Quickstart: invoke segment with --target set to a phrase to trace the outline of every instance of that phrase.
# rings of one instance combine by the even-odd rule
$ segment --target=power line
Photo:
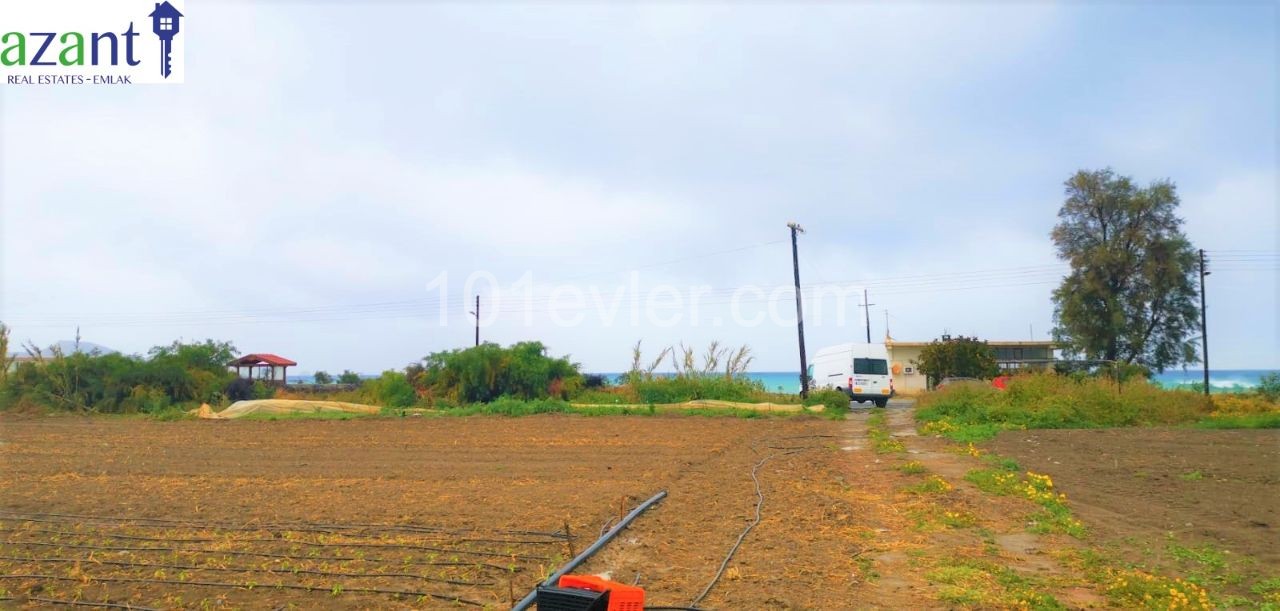
[[[198,310],[151,312],[84,314],[62,313],[9,318],[8,323],[35,327],[67,326],[77,324],[117,327],[165,325],[240,324],[268,322],[325,322],[411,318],[420,318],[424,309],[446,305],[443,297],[420,298],[325,306]],[[801,290],[813,298],[822,298],[822,293],[834,289],[875,288],[880,295],[897,295],[1041,285],[1057,282],[1070,269],[1066,263],[884,277],[811,284]],[[1280,251],[1256,251],[1255,256],[1236,259],[1230,256],[1210,257],[1223,264],[1214,271],[1237,273],[1280,271]],[[492,311],[496,313],[526,312],[533,308],[564,300],[546,294],[526,297],[511,296],[498,300],[503,304]],[[737,295],[734,301],[718,301],[753,285],[712,288],[698,292],[713,301],[699,301],[699,305],[714,305],[767,300],[768,296]],[[779,240],[654,264],[645,267],[654,267],[691,259],[744,250],[785,241]],[[621,286],[602,291],[593,286],[582,293],[593,292],[596,296],[612,293],[616,298],[630,294],[628,287]],[[784,285],[763,285],[757,289],[765,294],[788,290]],[[575,309],[572,305],[558,304],[561,309]],[[1205,251],[1207,256],[1219,251]]]
[[[89,320],[100,323],[143,322],[147,323],[170,322],[211,322],[232,321],[262,317],[304,317],[310,315],[342,315],[405,312],[410,313],[442,304],[443,298],[431,298],[326,306],[233,310],[222,310],[87,314],[64,314],[14,318],[28,323],[43,322],[60,322],[66,324]],[[871,287],[896,290],[923,287],[941,287],[999,280],[1034,280],[1059,276],[1063,266],[1051,265],[905,276],[894,278],[879,278],[811,284],[803,289],[811,292],[842,287]],[[550,294],[526,297],[508,296],[502,301],[537,304],[552,301]],[[713,296],[730,294],[753,285],[741,285],[730,287],[711,288],[702,293]],[[783,285],[762,285],[761,291],[777,290]],[[615,292],[622,287],[608,287],[605,292]]]

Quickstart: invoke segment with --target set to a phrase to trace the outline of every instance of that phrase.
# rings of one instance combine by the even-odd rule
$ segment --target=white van
[[[823,348],[817,352],[810,367],[810,375],[813,388],[832,388],[845,392],[854,401],[863,402],[870,401],[880,408],[886,406],[889,399],[895,394],[889,368],[888,353],[884,344],[849,343]]]

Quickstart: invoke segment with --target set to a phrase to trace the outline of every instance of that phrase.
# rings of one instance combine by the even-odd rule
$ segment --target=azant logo
[[[178,6],[183,0],[167,0],[156,3],[134,0],[52,0],[48,2],[3,3],[0,7],[0,72],[4,73],[4,83],[11,85],[50,85],[180,83],[184,80],[184,54],[179,36],[185,16]],[[158,40],[155,52],[148,52],[139,37],[144,36],[135,20],[146,17],[151,30]]]

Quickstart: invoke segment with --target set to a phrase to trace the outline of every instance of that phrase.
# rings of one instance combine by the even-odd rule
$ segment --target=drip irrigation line
[[[361,548],[384,549],[408,549],[448,554],[468,555],[488,557],[509,558],[520,560],[550,560],[549,556],[542,556],[483,551],[393,543],[367,543],[359,542],[337,543],[323,543],[283,539],[260,539],[256,540],[242,541],[229,540],[228,543],[250,542],[288,544],[311,547],[328,548]]]
[[[57,581],[82,581],[110,583],[132,583],[183,586],[218,587],[222,588],[245,589],[261,588],[268,589],[287,589],[331,593],[336,590],[345,593],[370,593],[425,597],[483,608],[483,603],[459,597],[427,592],[361,587],[347,587],[337,583],[332,587],[307,586],[298,584],[242,584],[222,582],[165,580],[161,579],[112,577],[94,577],[90,576],[74,577],[32,574],[0,574],[0,579],[35,579]]]
[[[809,449],[815,449],[812,445],[773,453],[763,458],[754,465],[750,473],[757,498],[754,520],[744,529],[726,555],[715,575],[699,595],[692,600],[689,608],[696,609],[699,603],[706,597],[721,578],[729,563],[748,535],[762,520],[762,510],[765,499],[758,476],[759,469],[767,462],[775,457],[793,454]],[[768,441],[777,441],[785,439],[824,438],[836,437],[832,435],[804,435],[797,436],[763,439],[758,440],[753,443],[753,450],[756,443]]]
[[[208,543],[222,541],[222,539],[202,538],[177,538],[149,537],[125,535],[109,533],[65,531],[42,529],[0,529],[0,532],[9,532],[21,534],[32,533],[87,537],[98,537],[129,540],[178,543]]]
[[[341,556],[303,556],[263,552],[253,552],[230,550],[171,548],[167,547],[115,547],[60,543],[13,541],[0,541],[0,545],[49,547],[103,551],[152,552],[247,556],[310,561],[357,561],[394,563],[405,562],[401,559],[387,559],[371,557]],[[409,564],[431,566],[482,567],[511,573],[513,569],[499,565],[480,562],[440,561],[414,561]]]
[[[424,576],[407,573],[356,573],[323,571],[308,569],[280,568],[276,569],[249,567],[213,567],[193,565],[177,565],[142,563],[123,561],[100,560],[91,558],[28,558],[5,556],[0,556],[0,560],[6,560],[30,563],[56,563],[63,564],[84,563],[102,565],[157,569],[200,570],[207,571],[241,573],[298,574],[339,577],[368,578],[372,577],[405,578],[420,579],[426,581],[461,586],[493,586],[496,582],[474,582]]]
[[[166,518],[99,516],[80,514],[46,513],[37,512],[25,513],[0,511],[0,520],[8,520],[61,523],[76,520],[85,520],[120,523],[151,522],[208,530],[273,531],[318,532],[329,534],[343,534],[332,529],[347,530],[372,529],[377,531],[400,530],[414,532],[449,534],[462,534],[480,532],[475,529],[450,529],[421,525],[362,523],[337,524],[301,522],[257,525],[203,522]],[[527,530],[494,530],[487,533],[538,536],[559,539],[567,538],[564,533]],[[156,528],[161,526],[153,524],[141,524],[137,526]],[[65,520],[47,520],[38,518],[68,518]]]
[[[329,548],[363,548],[386,549],[408,549],[451,554],[477,555],[478,556],[508,558],[524,560],[550,560],[549,556],[537,556],[484,551],[468,550],[445,548],[408,544],[386,543],[324,543],[290,540],[280,539],[275,541],[310,547]],[[270,540],[258,540],[262,541],[272,541]]]
[[[462,538],[460,539],[428,539],[423,542],[449,545],[452,544],[477,543],[508,544],[519,545],[562,545],[567,539],[553,541],[549,540],[519,540],[475,538]],[[348,543],[336,542],[324,543],[293,539],[276,538],[260,539],[232,539],[233,542],[256,543],[286,542],[307,545],[334,546],[353,545]],[[379,545],[376,543],[358,542],[362,545]]]
[[[30,596],[25,598],[26,601],[58,605],[106,608],[125,609],[137,611],[161,611],[157,608],[134,605],[127,603],[103,603],[86,601],[70,600],[61,600],[39,597]],[[17,600],[12,598],[0,598],[0,600]]]

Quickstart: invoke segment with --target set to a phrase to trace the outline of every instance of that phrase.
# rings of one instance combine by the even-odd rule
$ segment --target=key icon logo
[[[168,78],[171,73],[171,59],[172,39],[178,34],[180,21],[183,15],[167,1],[157,3],[154,10],[149,16],[153,21],[153,32],[159,37],[161,45],[161,73],[164,78]]]

